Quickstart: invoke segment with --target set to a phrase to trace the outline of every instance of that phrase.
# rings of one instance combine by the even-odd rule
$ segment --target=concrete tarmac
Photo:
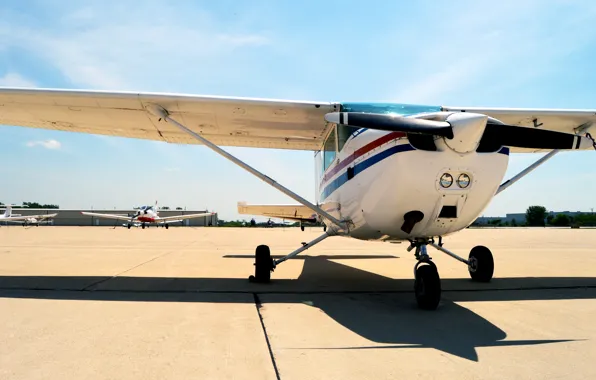
[[[253,270],[254,247],[268,243],[274,255],[283,255],[323,233],[320,228],[251,229],[209,228],[134,229],[99,227],[1,227],[0,232],[0,379],[54,379],[58,378],[127,379],[201,378],[206,379],[389,379],[402,378],[513,379],[596,378],[596,229],[468,229],[445,239],[445,247],[465,257],[474,245],[487,245],[497,261],[493,282],[483,285],[470,281],[465,265],[429,248],[442,278],[443,300],[435,312],[417,310],[412,292],[414,256],[406,251],[407,245],[358,241],[339,237],[330,238],[274,270],[271,284],[251,284],[246,279]]]

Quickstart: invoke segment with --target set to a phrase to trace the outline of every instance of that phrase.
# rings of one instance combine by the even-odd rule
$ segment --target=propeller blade
[[[502,146],[535,149],[563,149],[567,150],[574,149],[584,149],[591,145],[587,138],[573,134],[548,130],[502,124],[488,123],[482,139],[491,142],[497,143]]]
[[[449,139],[453,139],[453,129],[449,123],[437,121],[396,116],[385,114],[362,113],[350,112],[333,112],[325,115],[325,120],[332,123],[348,125],[356,127],[395,132],[413,133],[440,136],[445,137]]]

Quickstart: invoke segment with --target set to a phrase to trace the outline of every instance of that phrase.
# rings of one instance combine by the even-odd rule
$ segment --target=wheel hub
[[[478,267],[478,261],[476,257],[470,257],[468,261],[469,263],[468,265],[470,273],[471,272],[476,272]]]

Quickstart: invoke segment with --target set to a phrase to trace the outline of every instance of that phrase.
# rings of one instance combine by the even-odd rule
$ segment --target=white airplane
[[[7,204],[4,214],[0,215],[0,222],[15,223],[22,224],[24,227],[28,225],[33,225],[38,226],[41,224],[49,223],[58,213],[51,214],[33,215],[23,216],[19,214],[12,214],[12,206],[8,205]]]
[[[279,265],[331,236],[391,242],[408,241],[416,257],[414,291],[419,308],[436,309],[442,294],[438,271],[427,250],[428,245],[464,263],[473,280],[487,282],[493,277],[494,263],[491,251],[483,246],[475,246],[466,259],[444,248],[443,237],[468,227],[489,204],[492,198],[562,150],[596,149],[596,144],[588,131],[596,120],[596,110],[517,109],[299,101],[127,92],[3,88],[0,92],[2,124],[162,141],[181,144],[203,144],[287,195],[316,215],[328,228],[323,234],[281,258],[273,260],[268,246],[256,246],[254,282],[269,282],[272,271]],[[315,203],[310,202],[219,147],[235,146],[303,150],[313,151],[316,176]],[[502,182],[511,152],[549,152],[510,180]]]
[[[154,206],[140,206],[133,215],[122,215],[87,212],[80,212],[84,215],[117,220],[123,220],[129,222],[125,225],[129,229],[133,226],[138,227],[139,223],[142,229],[147,228],[149,224],[154,224],[158,227],[161,226],[167,229],[169,228],[169,224],[183,221],[183,220],[214,215],[216,213],[206,213],[182,215],[164,217],[160,217],[157,208],[157,201]]]

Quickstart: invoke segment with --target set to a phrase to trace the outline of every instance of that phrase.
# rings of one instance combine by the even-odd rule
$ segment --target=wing
[[[33,218],[38,219],[37,223],[44,223],[49,222],[49,221],[45,219],[50,219],[56,217],[57,213],[55,214],[31,215],[29,215],[21,216],[23,215],[7,217],[9,218],[0,219],[0,221],[5,221],[10,223],[13,222],[22,222],[30,218]]]
[[[5,221],[9,222],[22,221],[32,218],[39,219],[47,219],[55,217],[57,213],[53,214],[32,215],[14,215],[0,219],[0,221]]]
[[[159,223],[170,223],[179,222],[188,219],[203,217],[215,215],[215,213],[202,213],[198,214],[178,215],[175,216],[161,217],[156,221]]]
[[[553,109],[526,109],[504,108],[461,107],[456,107],[442,106],[443,111],[480,113],[499,120],[506,124],[533,128],[537,128],[573,134],[581,133],[583,127],[587,128],[582,131],[594,130],[593,126],[596,121],[596,110]],[[543,150],[516,148],[511,148],[511,152],[517,153],[524,152],[539,152]]]
[[[29,216],[30,218],[43,219],[48,219],[53,218],[57,216],[57,213],[53,213],[55,214],[49,214],[37,215]]]
[[[320,148],[328,127],[324,119],[325,114],[334,110],[337,105],[327,102],[311,102],[225,97],[146,93],[62,90],[52,89],[28,89],[0,88],[0,124],[152,140],[183,144],[198,144],[199,142],[169,123],[162,121],[148,111],[147,106],[158,105],[167,110],[172,117],[217,145],[304,150],[315,150]]]
[[[132,217],[124,215],[108,214],[99,213],[85,212],[80,212],[84,215],[109,219],[120,220],[130,221]]]
[[[238,214],[259,215],[290,220],[316,222],[316,214],[313,213],[311,209],[301,205],[248,205],[242,202],[238,202]]]
[[[11,216],[9,217],[5,217],[0,219],[0,222],[13,222],[24,221],[29,218],[31,217],[29,216]]]

